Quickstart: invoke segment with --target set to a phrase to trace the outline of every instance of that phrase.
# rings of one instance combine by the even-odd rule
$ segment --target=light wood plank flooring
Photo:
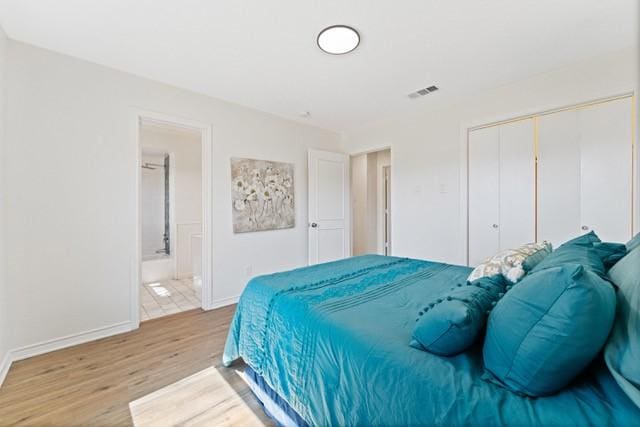
[[[272,425],[251,392],[235,371],[221,366],[221,357],[228,328],[235,305],[207,312],[194,310],[144,322],[138,330],[13,363],[4,384],[0,388],[0,425],[109,426],[145,425]]]

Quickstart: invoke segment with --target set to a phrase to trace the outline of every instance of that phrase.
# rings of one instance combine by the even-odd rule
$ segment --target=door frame
[[[212,183],[213,162],[212,151],[212,128],[210,124],[190,119],[137,108],[130,108],[130,132],[131,146],[133,175],[135,178],[133,212],[132,253],[131,257],[130,316],[132,329],[138,328],[140,323],[140,288],[142,283],[141,222],[141,204],[140,197],[142,148],[140,142],[140,130],[143,122],[155,123],[201,131],[201,156],[202,166],[201,170],[202,188],[202,278],[201,304],[204,310],[212,309],[213,291],[212,274],[213,258]]]
[[[391,164],[381,164],[377,172],[378,176],[378,182],[377,207],[378,211],[377,216],[377,231],[378,235],[377,250],[380,255],[385,255],[385,250],[387,250],[387,255],[391,255],[392,248],[391,241],[391,220],[387,225],[387,215],[391,215],[391,199],[390,194],[386,194],[385,178],[386,178],[385,170],[389,169],[389,193],[391,193]],[[388,213],[385,213],[385,197],[386,195],[387,207]],[[385,241],[387,239],[388,247],[385,247]]]
[[[392,211],[394,190],[394,180],[393,178],[394,170],[393,166],[394,162],[394,151],[391,144],[389,144],[348,152],[349,160],[350,165],[353,157],[368,154],[389,150],[390,154],[389,159],[389,163],[382,165],[376,170],[377,174],[376,192],[377,200],[377,220],[376,229],[378,234],[378,238],[376,244],[376,249],[379,254],[384,254],[383,243],[384,239],[379,238],[384,231],[384,221],[380,220],[383,208],[380,198],[382,191],[383,182],[381,176],[384,166],[390,167],[390,179],[391,183],[390,187],[391,197],[388,205]],[[351,197],[350,195],[349,218],[350,224],[353,224],[353,207],[351,203]],[[390,241],[393,242],[393,217],[391,217]],[[353,238],[351,238],[351,253],[353,253]],[[349,185],[351,188],[351,172],[350,170]],[[391,250],[388,255],[393,255]]]

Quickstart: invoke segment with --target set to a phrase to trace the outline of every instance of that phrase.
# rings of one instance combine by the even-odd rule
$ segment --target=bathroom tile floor
[[[202,307],[200,293],[194,289],[193,279],[187,279],[175,280],[172,279],[149,283],[146,283],[141,286],[141,302],[140,319],[143,321]]]

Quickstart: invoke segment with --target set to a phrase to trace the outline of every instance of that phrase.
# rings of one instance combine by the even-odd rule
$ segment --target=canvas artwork
[[[235,233],[291,228],[295,226],[294,191],[294,164],[261,160],[238,158],[231,158],[232,188],[233,228]]]

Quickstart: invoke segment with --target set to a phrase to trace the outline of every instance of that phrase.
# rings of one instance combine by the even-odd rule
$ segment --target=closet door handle
[[[499,228],[498,224],[494,224],[493,223],[492,228],[497,229]]]
[[[589,229],[589,227],[585,225],[584,225],[580,228],[584,231],[590,230]]]

